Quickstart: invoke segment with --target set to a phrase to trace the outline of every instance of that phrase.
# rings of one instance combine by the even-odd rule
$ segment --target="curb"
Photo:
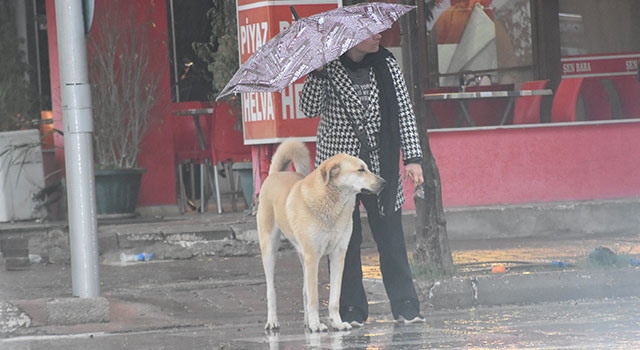
[[[98,242],[101,251],[105,252],[114,250],[127,249],[151,245],[155,243],[163,243],[215,241],[227,239],[231,239],[236,235],[228,225],[218,225],[194,227],[188,226],[174,227],[168,225],[151,228],[147,227],[136,229],[127,228],[123,229],[117,226],[108,227],[99,229]]]
[[[21,300],[9,302],[5,301],[0,302],[0,335],[13,333],[17,331],[21,328],[28,328],[32,325],[45,326],[68,326],[92,323],[108,323],[111,319],[110,315],[111,313],[110,303],[105,297],[98,297],[94,298],[69,298],[47,299]]]
[[[487,306],[514,304],[528,304],[546,302],[555,302],[585,299],[598,299],[640,296],[640,268],[624,268],[570,271],[540,272],[528,274],[511,274],[484,276],[458,277],[428,282],[424,281],[417,281],[417,287],[425,303],[436,309],[448,309],[467,308],[480,305]]]
[[[110,321],[110,305],[108,300],[103,297],[98,297],[94,298],[68,298],[48,300],[45,305],[47,314],[47,325],[72,325],[90,323],[105,323]]]

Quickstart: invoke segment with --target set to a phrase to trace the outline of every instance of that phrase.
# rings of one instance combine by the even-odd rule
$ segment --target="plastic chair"
[[[606,91],[600,80],[595,78],[565,78],[561,80],[554,97],[551,112],[551,122],[573,122],[579,120],[581,116],[578,116],[578,104],[582,96],[581,102],[584,106],[584,120],[605,120],[612,119],[611,105]]]
[[[586,78],[581,89],[581,93],[585,109],[585,120],[611,120],[613,115],[609,95],[601,79],[597,78]]]
[[[560,81],[553,100],[551,114],[551,122],[567,122],[576,121],[577,118],[576,107],[580,93],[580,91],[584,78],[565,78]]]
[[[506,110],[509,105],[509,100],[504,98],[491,98],[489,99],[485,99],[469,100],[467,103],[467,109],[471,112],[474,123],[478,126],[485,126],[500,125],[501,119]],[[465,92],[478,92],[514,90],[514,84],[492,84],[494,85],[478,86],[470,86],[465,88]],[[508,125],[512,115],[512,111],[508,111],[509,115],[504,123]]]
[[[615,77],[611,78],[613,84],[619,97],[621,110],[621,118],[625,119],[638,118],[640,117],[640,84],[634,75],[630,76]]]
[[[172,126],[175,156],[176,172],[178,176],[179,206],[181,213],[185,214],[187,206],[196,209],[195,204],[191,203],[187,195],[186,190],[184,175],[185,170],[189,171],[189,182],[190,198],[194,201],[198,194],[200,198],[200,212],[205,212],[207,208],[207,201],[208,197],[206,180],[213,189],[210,167],[211,167],[211,144],[205,137],[202,145],[197,135],[196,127],[192,116],[176,116],[172,118]],[[211,116],[206,116],[202,115],[199,119],[199,123],[204,136],[209,135],[211,128]],[[191,109],[200,109],[208,107],[198,103],[190,103],[188,104],[174,104],[174,110]],[[196,166],[200,169],[200,174],[199,195],[196,191]]]
[[[521,96],[515,101],[513,116],[513,124],[537,124],[541,122],[541,107],[543,96]],[[522,84],[521,90],[539,90],[546,89],[549,82],[548,78],[547,80],[542,80],[528,81]]]
[[[224,195],[219,191],[219,176],[221,172],[224,173],[228,183],[229,192],[227,193],[231,196],[232,210],[237,211],[237,207],[238,197],[244,198],[242,190],[239,181],[239,174],[233,171],[232,167],[234,162],[240,162],[251,161],[252,157],[251,152],[251,147],[244,144],[243,135],[241,131],[236,129],[237,117],[235,113],[240,113],[240,111],[234,111],[232,107],[226,102],[222,102],[215,105],[213,120],[210,136],[211,151],[214,167],[214,181],[217,187],[216,196]],[[222,166],[218,172],[218,165]],[[248,208],[251,203],[246,203]]]

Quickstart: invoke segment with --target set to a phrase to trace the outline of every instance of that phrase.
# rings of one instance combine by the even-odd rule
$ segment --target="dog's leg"
[[[339,311],[339,305],[343,272],[345,262],[346,250],[346,244],[345,247],[337,247],[334,251],[329,254],[330,274],[330,292],[328,309],[332,327],[336,330],[349,330],[353,327],[348,323],[342,321]],[[346,242],[348,245],[348,240]]]
[[[277,317],[277,304],[275,286],[275,264],[277,256],[280,238],[280,233],[277,227],[268,228],[270,234],[266,237],[260,236],[260,245],[261,249],[263,266],[266,280],[267,298],[267,321],[265,326],[265,330],[279,330],[279,325]]]
[[[304,287],[307,298],[307,302],[305,307],[309,330],[313,332],[322,332],[327,331],[327,326],[320,322],[318,308],[319,301],[318,300],[318,277],[319,257],[314,253],[307,251],[304,256],[304,261],[303,265],[304,273]]]
[[[298,256],[300,261],[303,272],[303,296],[304,318],[304,323],[305,327],[309,327],[308,312],[308,298],[306,283],[306,271],[304,263],[304,257],[302,253],[298,252]]]

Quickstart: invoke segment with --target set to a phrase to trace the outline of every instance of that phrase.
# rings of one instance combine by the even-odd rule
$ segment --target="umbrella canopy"
[[[230,94],[242,92],[269,92],[280,91],[304,75],[334,60],[351,48],[368,38],[390,28],[395,21],[416,6],[375,2],[343,7],[300,19],[259,48],[240,68],[217,97],[219,99]]]

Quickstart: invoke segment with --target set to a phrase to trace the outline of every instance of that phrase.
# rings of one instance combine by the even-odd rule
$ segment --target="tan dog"
[[[369,171],[365,163],[358,158],[344,154],[338,154],[322,163],[318,168],[309,174],[310,159],[308,150],[303,143],[291,140],[281,144],[274,155],[268,176],[260,190],[257,221],[263,265],[266,278],[268,313],[265,330],[278,330],[276,294],[274,284],[275,264],[280,241],[280,231],[291,242],[298,252],[303,269],[304,279],[303,293],[304,297],[305,323],[312,332],[326,331],[328,327],[320,322],[318,310],[318,269],[321,258],[325,255],[329,255],[330,267],[330,292],[328,309],[331,326],[337,330],[351,330],[351,324],[342,321],[339,311],[339,301],[345,256],[352,230],[352,215],[355,203],[355,198],[358,193],[380,193],[385,181]],[[291,162],[295,164],[296,172],[286,171]]]

